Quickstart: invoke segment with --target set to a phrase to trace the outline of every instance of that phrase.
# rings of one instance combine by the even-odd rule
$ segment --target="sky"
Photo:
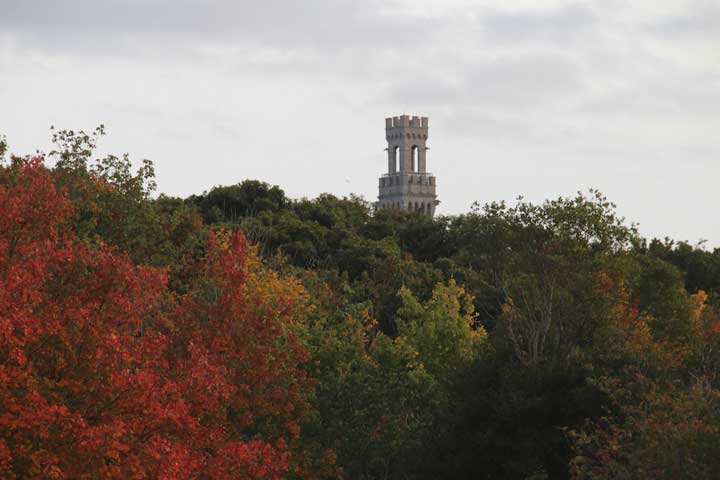
[[[379,176],[386,168],[384,117],[404,114],[430,117],[428,165],[437,178],[440,215],[468,212],[472,204],[504,200],[513,205],[519,195],[534,203],[597,188],[618,206],[618,211],[646,237],[666,237],[720,247],[720,222],[715,209],[720,201],[720,5],[716,0],[605,0],[594,2],[541,0],[67,0],[0,0],[0,130],[15,155],[51,150],[49,127],[90,131],[102,123],[108,132],[97,153],[128,153],[135,163],[147,158],[155,162],[159,192],[181,197],[251,178],[281,186],[291,198],[356,194],[375,201]]]

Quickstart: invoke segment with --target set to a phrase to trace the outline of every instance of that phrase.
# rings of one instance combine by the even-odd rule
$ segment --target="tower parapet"
[[[378,208],[385,209],[394,209],[421,212],[432,216],[439,201],[437,200],[435,176],[427,171],[427,159],[428,117],[402,115],[385,119],[386,135],[388,158],[388,166],[387,173],[381,176],[379,182],[379,195]]]

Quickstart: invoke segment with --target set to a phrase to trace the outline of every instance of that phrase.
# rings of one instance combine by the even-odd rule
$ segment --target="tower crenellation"
[[[435,176],[427,171],[427,159],[428,117],[403,115],[385,119],[388,162],[387,173],[381,176],[379,183],[379,196],[378,207],[382,209],[393,209],[418,212],[433,215],[437,204]]]
[[[428,117],[424,117],[403,115],[403,116],[390,117],[385,119],[386,123],[386,131],[395,128],[406,128],[410,127],[415,128],[421,128],[428,129]]]

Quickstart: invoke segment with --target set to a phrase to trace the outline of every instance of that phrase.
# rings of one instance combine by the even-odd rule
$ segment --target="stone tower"
[[[388,158],[388,171],[379,178],[379,188],[378,209],[393,209],[424,213],[433,216],[438,201],[436,195],[436,181],[434,176],[427,172],[426,158],[428,131],[428,117],[421,117],[404,115],[398,117],[386,118],[385,122]]]

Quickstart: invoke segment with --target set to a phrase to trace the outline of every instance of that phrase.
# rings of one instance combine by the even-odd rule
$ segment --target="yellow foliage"
[[[703,311],[706,309],[707,305],[708,294],[704,290],[699,290],[698,292],[690,296],[693,306],[693,317],[696,322],[699,322],[701,319]]]

